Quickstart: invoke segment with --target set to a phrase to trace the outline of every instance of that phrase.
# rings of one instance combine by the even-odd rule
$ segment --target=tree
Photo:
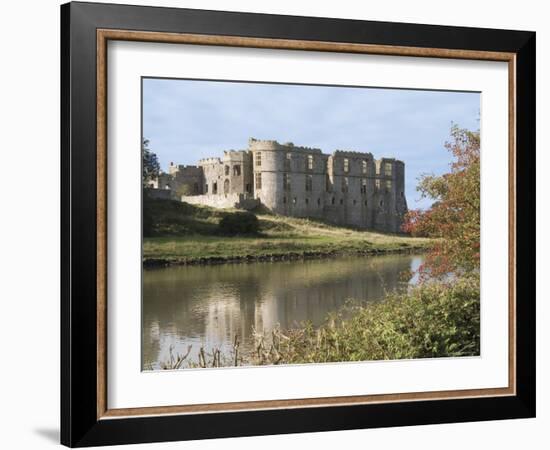
[[[480,132],[463,129],[453,124],[451,131],[451,140],[445,144],[446,149],[452,153],[454,159],[450,166],[450,172],[441,176],[423,175],[417,188],[424,198],[432,198],[434,202],[429,210],[412,210],[406,215],[403,230],[414,235],[428,236],[435,239],[435,243],[428,254],[420,271],[424,277],[430,276],[437,277],[452,272],[460,274],[479,270],[480,260]]]
[[[147,186],[149,182],[150,182],[157,178],[160,172],[160,165],[156,154],[152,152],[149,148],[149,140],[144,138],[143,137],[142,144],[142,171],[143,169],[142,178],[143,186]]]

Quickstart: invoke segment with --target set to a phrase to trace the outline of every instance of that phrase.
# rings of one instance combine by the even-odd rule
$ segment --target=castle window
[[[342,204],[344,203],[342,197],[340,200],[340,205],[344,205]]]
[[[321,204],[321,200],[319,197],[317,200],[317,205],[320,206]]]
[[[367,200],[365,200],[364,203],[365,206],[367,206]]]
[[[344,177],[342,180],[342,185],[341,189],[343,193],[344,193],[348,192],[349,182],[349,181],[348,177]]]
[[[286,204],[287,200],[286,196],[285,198],[284,196],[282,202],[283,200],[283,204]]]
[[[379,205],[382,206],[383,206],[384,202],[383,204],[383,200],[380,200]]]
[[[381,180],[377,179],[375,181],[375,186],[378,191],[380,188],[380,181]]]
[[[258,173],[255,174],[255,178],[256,190],[261,190],[262,186],[262,174],[258,172]]]
[[[349,171],[349,160],[348,158],[344,158],[343,163],[343,171],[346,173],[350,172]]]
[[[207,195],[208,191],[208,184],[205,184],[205,192]]]
[[[353,205],[356,205],[356,199],[353,199]]]
[[[400,193],[400,195],[403,199],[404,195],[403,191],[402,190]]]
[[[261,166],[261,152],[256,152],[255,157],[255,165],[257,166]]]
[[[291,163],[292,155],[289,151],[289,153],[286,153],[285,164],[285,170],[290,171],[291,169]]]
[[[306,191],[312,191],[312,175],[306,175],[306,179],[305,188]]]
[[[230,183],[228,179],[227,178],[224,182],[224,194],[228,194],[230,189]]]
[[[236,176],[240,176],[241,174],[241,167],[240,165],[237,165],[233,166],[233,175]]]
[[[297,204],[297,199],[295,196],[293,199],[293,204]]]
[[[306,198],[305,201],[306,204],[309,204],[309,198]]]
[[[249,183],[247,183],[245,187],[245,189],[247,193],[251,193],[251,184]]]
[[[390,177],[392,176],[392,164],[390,163],[385,163],[385,176]]]
[[[230,168],[227,164],[224,169],[225,169],[225,173],[226,177],[228,174],[229,176]]]
[[[214,182],[212,186],[212,192],[213,194],[217,194],[217,182]]]
[[[283,189],[286,191],[290,191],[291,189],[291,178],[290,174],[283,173]]]
[[[386,190],[391,190],[392,188],[392,181],[390,180],[386,180],[385,185],[386,183]]]
[[[171,188],[169,184],[166,184],[165,187],[166,190],[170,190]]]
[[[362,172],[363,174],[367,174],[367,162],[368,161],[364,160],[362,162]]]
[[[331,201],[332,205],[336,204],[335,203],[335,199],[333,196]]]
[[[313,170],[313,155],[307,155],[307,166],[308,170]]]
[[[367,190],[367,180],[366,178],[362,178],[361,183],[361,192],[362,194],[366,194]]]

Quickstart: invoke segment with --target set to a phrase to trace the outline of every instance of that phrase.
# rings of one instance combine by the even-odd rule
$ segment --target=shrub
[[[413,359],[423,358],[476,356],[480,354],[480,303],[479,276],[468,276],[448,282],[441,281],[424,283],[404,293],[391,293],[379,302],[357,306],[350,306],[328,317],[325,323],[317,329],[307,322],[297,329],[281,330],[278,326],[268,332],[254,333],[252,350],[240,351],[236,335],[233,354],[208,360],[203,357],[202,362],[189,361],[187,367],[321,363],[333,362]],[[179,368],[165,363],[166,368]]]
[[[278,353],[282,356],[281,363],[333,362],[342,361],[359,361],[389,359],[408,359],[434,357],[451,357],[480,355],[480,302],[479,279],[476,275],[445,282],[441,281],[425,283],[405,293],[390,293],[383,301],[355,307],[349,312],[349,320],[340,314],[328,320],[326,324],[318,329],[308,326],[296,331],[289,331],[286,347]]]
[[[232,213],[229,213],[222,218],[219,223],[219,230],[221,234],[229,235],[244,234],[256,234],[259,230],[259,222],[257,218],[253,213],[247,212],[236,212]]]

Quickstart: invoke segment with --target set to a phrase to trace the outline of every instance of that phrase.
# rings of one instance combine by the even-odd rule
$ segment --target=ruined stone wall
[[[403,162],[388,158],[383,158],[377,161],[377,169],[374,202],[375,206],[373,228],[380,231],[389,232],[399,232],[402,223],[403,217],[407,210],[407,205],[404,192],[405,188],[404,181],[404,166]]]
[[[198,195],[203,193],[203,187],[204,183],[203,176],[203,172],[200,167],[192,165],[175,165],[171,162],[168,171],[168,175],[172,178],[167,182],[176,195]]]
[[[362,228],[372,227],[372,208],[370,199],[374,188],[374,167],[372,154],[368,153],[341,151],[337,151],[331,156],[328,166],[328,173],[330,194],[327,200],[327,206],[325,216],[327,220],[340,225],[350,225]]]
[[[320,149],[296,146],[292,143],[280,144],[275,141],[263,141],[251,139],[249,143],[249,149],[252,154],[252,160],[254,176],[254,195],[269,209],[279,214],[301,217],[323,217],[324,196],[326,181],[325,176],[327,155],[322,154]]]
[[[252,198],[245,194],[233,194],[212,195],[205,194],[201,195],[183,196],[179,199],[184,202],[197,205],[208,206],[216,208],[233,208],[249,210],[253,209],[260,204],[259,200]]]
[[[183,201],[217,207],[243,207],[245,200],[256,199],[246,205],[260,203],[275,213],[290,216],[320,218],[336,224],[379,230],[385,232],[399,232],[403,217],[407,210],[404,179],[405,173],[404,163],[391,158],[374,159],[371,153],[336,150],[332,155],[323,154],[320,149],[296,146],[292,143],[281,144],[272,140],[258,140],[251,138],[247,150],[232,150],[224,152],[223,158],[208,158],[200,160],[198,166],[170,166],[169,173],[160,175],[154,188],[177,190],[180,185],[190,186]]]

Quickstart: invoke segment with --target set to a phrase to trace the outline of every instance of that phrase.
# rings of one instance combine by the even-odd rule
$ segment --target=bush
[[[259,231],[259,222],[257,218],[253,213],[247,212],[234,212],[226,215],[219,221],[219,230],[221,234],[229,235],[246,234],[257,234]]]
[[[306,362],[357,361],[387,359],[408,359],[432,357],[451,357],[480,355],[480,302],[479,281],[478,277],[466,277],[449,282],[434,282],[426,283],[403,294],[391,294],[383,301],[354,308],[350,319],[335,318],[318,331],[308,327],[297,335],[291,335],[291,347],[285,362]]]

